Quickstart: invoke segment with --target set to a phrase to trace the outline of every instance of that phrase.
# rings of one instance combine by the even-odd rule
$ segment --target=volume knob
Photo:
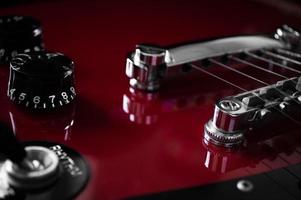
[[[39,51],[44,49],[44,45],[42,39],[42,30],[41,25],[39,21],[31,17],[27,16],[1,16],[0,19],[0,63],[8,63],[12,57],[18,54],[16,53],[35,51]]]
[[[74,84],[74,64],[72,60],[61,53],[45,52],[31,52],[29,53],[19,54],[13,58],[10,64],[10,78],[8,88],[8,95],[12,101],[30,108],[43,110],[56,108],[68,104],[73,101],[76,95]]]

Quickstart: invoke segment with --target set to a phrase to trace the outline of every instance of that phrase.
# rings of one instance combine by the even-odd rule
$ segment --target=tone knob
[[[73,101],[76,95],[74,84],[74,64],[72,60],[63,54],[43,51],[45,52],[34,52],[19,54],[13,58],[10,64],[10,77],[8,89],[8,95],[12,101],[30,108],[43,110],[56,108],[68,104]]]
[[[41,27],[40,22],[33,18],[28,16],[2,16],[0,19],[0,63],[8,63],[13,56],[17,55],[17,53],[43,50],[42,31]]]

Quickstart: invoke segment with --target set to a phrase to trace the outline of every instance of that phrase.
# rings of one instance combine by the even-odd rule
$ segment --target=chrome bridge
[[[241,90],[242,93],[232,96],[224,97],[215,104],[215,111],[211,120],[205,125],[204,136],[205,142],[209,142],[216,145],[226,147],[232,147],[242,144],[245,140],[245,136],[254,129],[273,123],[287,119],[300,126],[301,126],[297,116],[301,109],[301,69],[289,66],[292,64],[301,66],[301,54],[298,53],[301,46],[301,40],[299,32],[285,25],[278,29],[272,37],[259,35],[249,36],[242,36],[219,39],[205,42],[189,44],[167,49],[148,45],[138,45],[135,51],[128,55],[126,67],[126,74],[130,79],[130,85],[135,88],[148,92],[153,92],[158,91],[165,77],[176,68],[180,68],[184,66],[192,68],[212,76],[224,82]],[[258,82],[265,86],[250,91],[207,70],[206,69],[217,66],[231,71]],[[267,83],[241,71],[233,65],[233,62],[245,65],[271,74],[281,79],[273,84]],[[289,77],[268,68],[269,64],[290,72],[295,75]],[[265,62],[265,65],[258,64],[258,62]]]
[[[278,121],[284,117],[287,117],[294,121],[293,116],[298,111],[300,110],[301,102],[301,77],[277,82],[276,84],[265,87],[233,96],[224,98],[218,101],[215,106],[214,116],[205,126],[205,140],[209,142],[227,147],[235,146],[240,144],[244,141],[245,135],[247,131],[259,126],[264,122],[266,126],[270,122],[274,122]],[[300,123],[297,120],[296,123]]]

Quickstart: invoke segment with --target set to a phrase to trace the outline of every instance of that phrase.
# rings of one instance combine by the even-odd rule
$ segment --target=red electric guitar
[[[127,199],[301,199],[301,59],[301,5],[295,1],[237,1],[183,1],[179,0],[155,1],[75,1],[61,0],[57,1],[4,1],[0,18],[0,150],[1,154],[0,171],[0,199],[75,199],[80,200]]]

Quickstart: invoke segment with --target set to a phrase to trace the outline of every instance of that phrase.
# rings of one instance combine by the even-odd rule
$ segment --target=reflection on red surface
[[[293,163],[298,163],[300,158],[300,134],[297,132],[288,133],[286,132],[279,135],[275,135],[265,139],[260,139],[255,142],[247,143],[241,147],[236,149],[228,149],[217,147],[208,143],[204,143],[204,145],[207,150],[206,156],[204,160],[204,165],[210,170],[214,172],[223,174],[245,167],[254,167],[261,164],[270,170],[275,169],[286,166]],[[288,162],[291,161],[292,163]],[[254,141],[254,135],[253,138]]]
[[[13,121],[19,140],[48,140],[66,144],[80,152],[90,163],[92,172],[91,180],[86,189],[77,199],[119,199],[156,192],[195,186],[262,172],[301,161],[299,137],[294,133],[290,138],[284,134],[268,140],[256,141],[246,149],[230,152],[222,152],[214,150],[203,144],[203,126],[211,118],[215,101],[221,97],[239,92],[234,88],[199,72],[193,73],[194,77],[168,80],[160,92],[146,97],[128,89],[128,81],[125,75],[125,56],[137,43],[150,42],[166,45],[191,40],[228,35],[261,32],[272,32],[278,26],[284,23],[300,26],[300,18],[279,13],[272,8],[252,2],[233,0],[227,2],[215,0],[203,2],[187,1],[133,1],[78,1],[67,1],[52,2],[1,9],[1,14],[13,13],[31,15],[42,21],[46,48],[62,52],[74,59],[76,66],[76,84],[79,95],[73,109],[60,110],[40,116],[21,109],[9,102],[6,96],[8,66],[0,66],[0,120],[8,122]],[[252,82],[236,75],[220,72],[226,77],[234,79],[240,84],[247,84],[251,90]]]

